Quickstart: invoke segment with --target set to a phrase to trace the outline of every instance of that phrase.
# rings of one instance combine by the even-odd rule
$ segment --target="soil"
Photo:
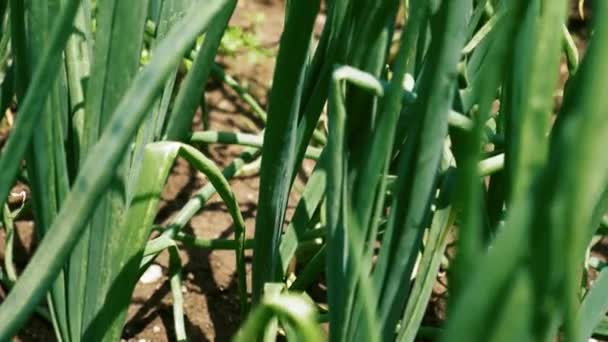
[[[229,251],[212,251],[185,246],[179,249],[183,267],[183,292],[187,334],[191,341],[229,341],[241,324],[236,287],[234,253]],[[172,301],[168,279],[165,275],[153,284],[138,283],[128,313],[128,319],[123,336],[124,341],[176,341],[173,325]],[[209,115],[210,129],[217,130],[256,133],[260,131],[260,122],[250,114],[249,108],[227,87],[215,81],[211,81],[205,94]],[[283,24],[283,0],[244,0],[239,3],[231,24],[246,27],[254,25],[252,14],[262,14],[264,19],[256,25],[257,37],[263,47],[276,52]],[[271,81],[274,64],[273,56],[261,57],[254,64],[244,52],[233,56],[219,56],[218,62],[224,65],[229,73],[245,85],[264,106]],[[178,160],[167,183],[157,220],[158,224],[166,224],[199,188],[207,181],[183,160]],[[199,214],[195,216],[185,228],[186,232],[205,238],[227,238],[234,235],[232,220],[221,200],[215,195]],[[252,238],[255,221],[259,180],[256,174],[238,177],[230,182],[240,204],[247,228],[247,236]],[[35,247],[32,222],[27,220],[17,221],[16,262],[19,268],[24,266]],[[35,315],[17,337],[17,341],[55,341],[53,330],[49,323]],[[435,287],[434,295],[428,309],[426,321],[432,325],[445,317],[446,294],[445,277],[441,276]],[[220,166],[225,166],[243,150],[235,146],[212,145],[207,148],[208,155]],[[167,275],[168,257],[165,251],[155,261]],[[577,17],[571,16],[571,25],[581,30],[577,37],[585,36],[584,26]],[[203,129],[202,114],[198,112],[193,127],[198,130]],[[0,147],[8,131],[5,127],[0,127]],[[309,162],[302,173],[304,179],[313,166]],[[290,200],[290,213],[297,199],[297,193]],[[318,25],[319,29],[324,19],[321,15]],[[0,299],[6,294],[0,287]],[[0,230],[0,242],[5,237]],[[583,47],[582,39],[576,41]],[[4,246],[0,246],[1,258]]]

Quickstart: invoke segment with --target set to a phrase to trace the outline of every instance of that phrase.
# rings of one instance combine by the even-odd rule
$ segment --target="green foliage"
[[[262,59],[271,57],[275,55],[274,51],[269,47],[265,47],[260,40],[260,26],[264,24],[265,18],[263,13],[259,12],[251,12],[247,18],[249,23],[248,27],[233,25],[229,25],[224,32],[219,49],[221,54],[233,57],[245,54],[249,63],[254,64],[258,62]]]
[[[44,228],[45,236],[35,255],[0,308],[1,325],[0,340],[6,340],[19,328],[52,284],[50,304],[58,336],[62,340],[115,340],[120,336],[127,306],[137,277],[131,270],[138,267],[153,217],[137,221],[149,224],[135,230],[124,217],[132,210],[121,210],[121,205],[132,205],[135,187],[125,186],[129,176],[138,181],[138,172],[121,174],[129,169],[140,170],[136,166],[141,160],[131,161],[127,149],[169,74],[175,71],[183,55],[199,34],[206,29],[226,2],[218,1],[193,4],[189,15],[184,16],[158,45],[149,65],[138,72],[139,48],[131,54],[136,73],[124,94],[114,93],[115,109],[108,108],[96,112],[85,105],[87,121],[82,126],[89,137],[78,150],[83,153],[81,162],[73,165],[78,171],[67,196],[45,195],[42,190],[54,189],[53,182],[32,190],[40,204],[34,205],[38,223],[48,210],[58,210],[55,219]],[[24,152],[28,138],[33,129],[33,121],[46,103],[45,93],[49,91],[57,72],[53,64],[58,65],[62,50],[71,32],[71,23],[79,7],[78,2],[68,2],[62,9],[51,33],[50,42],[43,51],[41,62],[35,69],[33,79],[20,108],[20,114],[0,160],[3,171],[2,178],[10,179],[2,184],[2,189],[7,195],[20,163],[15,163]],[[99,52],[100,83],[89,81],[87,102],[96,98],[112,102],[109,94],[120,88],[116,84],[106,87],[109,82],[125,82],[125,75],[118,73],[112,76],[109,68],[102,67],[111,59],[127,57],[128,49],[120,50],[115,57],[105,54],[111,49],[101,50],[102,39],[98,36],[95,42]],[[38,170],[42,177],[52,176],[65,165],[64,138],[50,136],[39,152],[34,149],[32,160],[37,163],[56,156],[64,163]],[[55,280],[81,236],[92,241],[90,247],[81,249],[86,255],[68,276],[77,276],[74,280]],[[90,237],[101,234],[94,239],[88,238],[89,234],[82,235],[90,218],[99,215],[106,217],[117,216],[117,222],[90,232]],[[104,205],[99,199],[112,193],[110,185],[118,176],[116,197],[117,205]],[[80,296],[74,306],[65,303],[72,290],[79,291],[80,286],[84,286],[85,297]],[[139,247],[136,241],[128,248],[118,243],[128,232],[139,236]],[[110,22],[108,27],[131,22],[126,11],[121,11],[122,18]],[[116,41],[107,43],[133,46],[130,40],[120,41]],[[91,269],[86,273],[86,280],[76,274],[87,267]],[[109,16],[115,13],[112,3],[107,2]],[[62,200],[60,208],[49,206],[55,200]],[[43,148],[55,148],[58,154],[46,152]],[[97,35],[106,27],[100,21]],[[100,225],[100,220],[91,220],[92,226]],[[20,79],[26,81],[28,76],[24,72]],[[201,18],[196,12],[207,13]],[[154,211],[147,211],[147,215],[154,215]],[[81,329],[73,326],[81,322]],[[131,168],[116,167],[121,164]],[[143,34],[143,22],[139,34]],[[109,117],[108,111],[116,113]],[[58,119],[50,123],[61,123]]]
[[[608,201],[608,99],[603,93],[608,87],[608,22],[596,19],[586,53],[581,59],[565,24],[569,1],[409,0],[365,0],[305,1],[288,0],[285,4],[285,26],[280,41],[267,111],[233,78],[213,61],[218,53],[270,57],[269,49],[261,46],[257,31],[264,18],[253,16],[251,28],[228,26],[237,0],[41,1],[0,1],[0,61],[2,114],[16,98],[17,118],[0,156],[0,198],[6,199],[18,178],[32,190],[30,205],[41,243],[21,275],[13,264],[15,212],[2,202],[6,249],[0,279],[10,291],[0,307],[0,341],[9,340],[34,311],[51,320],[59,341],[119,341],[136,280],[162,250],[168,250],[176,339],[187,341],[181,286],[181,263],[178,252],[182,245],[235,251],[239,302],[244,323],[234,339],[274,341],[279,333],[297,341],[414,341],[419,338],[446,341],[583,341],[594,334],[607,335],[608,275],[600,263],[591,263],[588,250],[605,234]],[[266,126],[261,135],[207,130],[192,133],[192,121],[210,75],[234,90]],[[174,161],[181,156],[209,180],[154,237],[150,239],[161,193]],[[180,231],[216,192],[234,221],[235,238],[207,240]],[[254,240],[246,239],[243,216],[228,181],[261,156],[260,188]],[[442,265],[448,268],[448,317],[438,328],[421,325]],[[202,144],[228,144],[248,146],[223,171],[194,146]],[[295,179],[305,157],[316,162],[291,217],[286,214]],[[559,108],[554,101],[563,57],[567,60],[568,78]],[[326,284],[328,298],[311,299],[306,290],[317,281]],[[251,289],[247,288],[245,249],[253,249]],[[608,14],[608,3],[597,1],[593,7],[595,19]],[[325,10],[321,37],[314,34],[321,10]],[[320,320],[330,323],[327,337],[319,329]],[[318,129],[320,119],[327,119],[328,135]],[[446,249],[455,236],[455,260]],[[49,310],[37,306],[46,295]],[[598,273],[590,288],[585,280]]]

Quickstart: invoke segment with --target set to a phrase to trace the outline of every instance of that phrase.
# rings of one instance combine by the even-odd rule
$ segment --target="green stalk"
[[[150,64],[139,73],[115,112],[108,126],[84,163],[81,172],[52,225],[47,236],[40,245],[17,283],[0,307],[0,340],[8,340],[21,326],[46,292],[74,246],[86,223],[97,203],[97,199],[105,190],[111,179],[114,166],[118,165],[130,140],[135,133],[147,110],[162,87],[166,77],[181,59],[181,56],[207,26],[210,20],[224,5],[223,0],[211,0],[193,7],[191,12],[174,28],[157,50],[163,52],[155,55]],[[34,75],[32,84],[41,86],[32,87],[22,106],[21,127],[21,137],[31,131],[35,115],[28,113],[33,109],[40,109],[43,102],[35,100],[33,94],[43,94],[51,82],[39,82],[47,79],[57,70],[48,66],[58,65],[61,51],[71,32],[71,22],[78,7],[78,2],[70,2],[59,12],[59,19],[54,28],[51,42],[45,50],[45,55],[51,57],[43,60]],[[25,148],[23,143],[17,145],[15,141],[20,135],[15,134],[10,137],[0,162],[1,169],[0,195],[6,196],[11,180],[16,173],[18,163],[8,161],[19,160]]]
[[[316,325],[316,312],[309,302],[300,296],[289,294],[281,294],[268,298],[264,298],[252,313],[235,337],[235,342],[243,342],[256,340],[263,335],[266,327],[272,320],[276,316],[288,322],[294,328],[298,335],[298,341],[319,341],[323,340],[321,333]]]
[[[264,283],[275,281],[280,274],[279,246],[289,192],[291,188],[291,176],[296,168],[295,153],[296,149],[298,116],[302,100],[301,91],[306,75],[306,64],[315,18],[319,9],[319,0],[302,2],[289,2],[287,7],[286,24],[281,40],[269,102],[268,123],[264,137],[265,144],[262,150],[262,158],[258,214],[256,218],[255,245],[253,259],[252,290],[254,304],[260,300]]]
[[[149,242],[148,245],[151,249],[149,254],[145,253],[146,257],[142,260],[145,269],[157,255],[161,251],[165,248],[160,248],[152,247],[167,244],[162,240],[170,241],[178,235],[180,231],[203,206],[217,191],[213,184],[208,183],[193,196],[177,214],[159,237]],[[248,148],[243,151],[240,156],[232,161],[231,164],[222,171],[222,176],[227,180],[231,179],[248,163],[255,159],[257,149],[253,148]]]
[[[190,143],[204,143],[208,144],[212,143],[229,144],[253,147],[262,148],[263,146],[263,135],[257,135],[241,133],[210,131],[203,131],[201,132],[194,132],[190,139]],[[318,160],[321,154],[322,149],[310,146],[307,149],[305,156],[310,159]]]
[[[184,318],[184,304],[182,290],[181,272],[182,268],[181,261],[178,249],[174,246],[169,248],[169,273],[171,290],[173,302],[173,312],[174,324],[176,339],[179,342],[184,342],[188,341],[186,333]]]
[[[199,238],[179,231],[175,237],[175,240],[180,242],[194,247],[207,249],[214,250],[236,250],[239,246],[239,242],[235,240],[215,239],[210,240],[204,239]],[[244,249],[251,249],[253,244],[253,239],[246,239],[244,243]]]
[[[75,179],[79,165],[83,161],[86,151],[82,150],[90,138],[85,128],[86,117],[85,106],[85,82],[90,76],[92,48],[90,8],[89,0],[84,0],[77,12],[74,25],[77,32],[72,34],[65,49],[65,65],[68,84],[70,124],[71,129],[69,133],[71,146],[66,149],[68,160],[68,167],[70,182]],[[66,267],[68,276],[67,282],[69,286],[67,293],[67,301],[70,326],[70,336],[75,342],[80,339],[82,332],[82,319],[84,307],[84,300],[86,285],[86,275],[88,256],[88,244],[90,231],[85,231],[74,249]]]
[[[181,141],[186,139],[191,128],[194,115],[199,102],[199,97],[203,92],[208,78],[214,66],[214,59],[220,44],[221,39],[231,17],[236,5],[236,0],[227,0],[227,4],[222,11],[217,14],[205,36],[204,42],[198,53],[194,59],[192,66],[175,100],[173,111],[171,116],[166,124],[167,125],[163,135],[163,140],[176,140]]]
[[[15,230],[14,229],[13,217],[7,205],[4,205],[3,208],[2,219],[3,227],[5,231],[5,239],[4,262],[4,266],[8,283],[12,286],[17,280],[17,272],[15,268],[13,259]]]

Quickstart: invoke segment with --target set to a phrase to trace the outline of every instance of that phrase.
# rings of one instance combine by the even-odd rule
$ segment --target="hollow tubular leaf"
[[[301,296],[290,294],[281,294],[271,297],[262,299],[235,337],[235,342],[243,342],[255,340],[264,335],[267,324],[271,322],[275,316],[288,322],[294,328],[297,335],[297,341],[321,341],[323,338],[316,322],[316,312],[309,302]]]
[[[161,52],[155,55],[150,64],[140,72],[118,106],[108,126],[86,160],[74,185],[52,225],[46,238],[40,245],[17,283],[0,307],[0,340],[8,340],[24,322],[46,292],[75,244],[97,203],[97,199],[105,190],[111,179],[115,167],[120,161],[131,139],[145,115],[147,110],[162,87],[167,76],[199,34],[206,29],[212,17],[221,9],[225,2],[221,0],[210,0],[203,3],[197,2],[189,13],[170,33],[158,48]],[[19,165],[15,160],[19,160],[25,149],[23,142],[10,142],[16,139],[27,137],[30,133],[35,117],[31,109],[38,113],[42,105],[39,96],[45,94],[50,85],[60,59],[60,54],[71,31],[71,23],[78,7],[78,2],[72,1],[65,5],[60,12],[58,21],[54,28],[51,42],[45,50],[45,56],[51,56],[44,60],[35,73],[29,95],[25,100],[20,134],[12,135],[0,160],[1,170],[0,197],[5,197]]]
[[[279,259],[279,245],[285,214],[286,207],[296,161],[295,155],[298,118],[302,100],[302,89],[306,76],[306,65],[314,23],[320,4],[319,0],[288,2],[285,29],[282,35],[269,102],[268,123],[264,136],[265,143],[262,152],[262,160],[260,182],[259,205],[256,223],[252,281],[254,303],[259,300],[263,289],[263,284],[269,281],[277,280],[280,268]]]

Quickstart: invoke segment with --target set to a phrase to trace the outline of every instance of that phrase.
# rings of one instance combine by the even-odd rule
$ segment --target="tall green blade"
[[[173,89],[175,85],[178,69],[176,69],[175,73],[168,79],[164,89],[154,113],[146,122],[142,128],[140,134],[146,132],[143,143],[138,139],[142,145],[153,140],[157,140],[160,136],[164,123],[173,95]],[[192,0],[180,0],[176,1],[163,1],[160,11],[160,15],[156,29],[156,35],[154,43],[162,40],[177,21],[185,15],[191,4]],[[151,44],[153,49],[155,44]]]
[[[601,200],[608,181],[608,156],[601,151],[608,142],[608,102],[602,92],[608,84],[608,80],[602,76],[608,72],[608,68],[602,61],[608,58],[608,49],[603,43],[608,37],[608,26],[604,21],[594,20],[594,35],[589,45],[587,53],[578,70],[567,98],[561,113],[563,120],[555,129],[550,151],[549,163],[542,179],[538,198],[539,206],[534,226],[548,223],[552,228],[550,237],[543,237],[551,244],[547,247],[549,259],[543,270],[553,277],[552,287],[543,292],[545,303],[556,305],[563,316],[564,334],[567,340],[574,341],[579,338],[579,328],[575,321],[579,303],[579,294],[585,253],[591,234],[597,228],[592,226],[597,205]],[[595,8],[598,13],[608,13],[608,5],[602,3]],[[540,312],[544,317],[551,315],[561,317],[552,312]],[[552,200],[550,205],[539,205],[548,199]],[[571,156],[568,160],[563,160],[562,155]],[[540,270],[540,265],[536,264],[536,270]],[[536,236],[540,237],[540,232],[536,232]]]
[[[344,106],[343,83],[337,80],[332,82],[328,104],[329,128],[328,146],[327,151],[329,158],[326,172],[328,180],[327,189],[327,243],[328,247],[326,269],[328,290],[328,303],[330,307],[335,309],[329,312],[329,318],[332,323],[329,339],[331,341],[341,341],[346,332],[347,324],[344,309],[347,295],[355,285],[345,281],[347,260],[345,241],[346,235],[344,231],[344,213],[346,212],[344,196],[345,162],[344,153],[344,136],[346,113]],[[341,290],[333,291],[341,286]]]
[[[528,197],[534,189],[542,168],[547,160],[549,123],[554,104],[553,96],[558,79],[563,37],[561,31],[567,13],[568,1],[534,1],[525,3],[525,12],[521,14],[525,19],[523,25],[518,25],[516,50],[524,49],[529,52],[525,55],[513,53],[513,77],[508,83],[510,96],[509,111],[506,116],[508,143],[506,147],[506,158],[510,189],[509,200],[515,206],[517,201],[528,201],[522,197]],[[554,261],[560,259],[563,252],[560,241],[564,238],[563,232],[555,227],[547,230],[542,222],[542,213],[530,208],[536,217],[529,228],[536,257],[532,258],[532,271],[535,288],[533,297],[541,310],[534,312],[536,323],[535,327],[536,337],[539,341],[551,340],[557,330],[561,314],[555,290],[559,285],[563,267]],[[537,207],[547,201],[549,193],[538,191]]]
[[[210,0],[203,3],[196,3],[188,14],[171,32],[158,48],[162,53],[156,54],[149,65],[140,72],[118,106],[104,133],[83,165],[81,172],[49,231],[45,240],[41,243],[26,269],[13,289],[0,307],[0,340],[8,340],[24,322],[52,283],[83,230],[97,203],[98,197],[105,192],[112,179],[114,167],[118,165],[122,159],[130,141],[164,83],[167,77],[196,38],[208,25],[212,17],[220,11],[225,2],[221,0]],[[63,9],[61,17],[73,18],[77,5],[70,12]],[[63,41],[68,40],[67,32]],[[0,165],[7,163],[0,160]],[[67,16],[64,11],[72,16]]]
[[[20,166],[19,162],[23,157],[28,146],[24,141],[28,141],[31,135],[38,116],[42,112],[46,102],[46,95],[52,87],[59,70],[63,48],[71,32],[73,19],[78,7],[78,1],[69,1],[66,6],[62,6],[51,33],[49,43],[44,46],[41,55],[41,63],[37,66],[30,82],[31,86],[26,93],[28,73],[24,65],[18,70],[17,94],[25,94],[21,103],[21,114],[16,121],[13,131],[4,148],[0,157],[0,198],[6,198],[16,176]],[[19,36],[21,40],[26,35],[22,31],[24,27],[15,29],[24,36]],[[27,60],[26,56],[22,54],[23,61]],[[25,51],[22,45],[18,50]],[[15,44],[21,44],[26,41],[23,41]]]
[[[67,152],[69,171],[71,182],[75,179],[80,164],[85,155],[82,149],[89,138],[85,129],[85,99],[86,83],[90,77],[92,46],[90,8],[89,0],[84,0],[77,12],[74,25],[76,30],[69,39],[65,51],[65,61],[69,92],[69,102],[70,128]],[[88,237],[90,232],[86,231],[79,240],[66,266],[68,278],[69,291],[67,291],[67,303],[70,326],[70,336],[72,341],[79,341],[82,335],[82,317],[86,284],[86,274],[88,257]]]
[[[36,162],[44,165],[31,176],[34,183],[31,188],[37,193],[36,214],[39,232],[46,232],[58,208],[57,200],[61,201],[61,194],[65,192],[67,184],[63,181],[61,193],[55,192],[60,177],[55,179],[56,171],[53,165],[56,156],[54,148],[58,148],[63,142],[61,138],[53,138],[53,132],[60,135],[63,127],[58,130],[53,121],[64,122],[60,116],[67,113],[60,107],[61,86],[58,82],[57,77],[62,69],[60,62],[63,46],[71,31],[71,23],[78,5],[77,1],[70,2],[61,8],[55,23],[51,26],[47,3],[33,3],[27,18],[32,21],[29,25],[35,25],[35,32],[31,34],[31,41],[26,40],[26,13],[22,2],[16,1],[11,4],[13,16],[12,21],[13,47],[15,54],[17,96],[21,103],[20,114],[14,129],[0,159],[1,173],[0,197],[5,198],[12,185],[32,132],[38,113],[46,112],[42,119],[43,124],[41,134],[37,135],[28,158],[28,166],[35,167]],[[57,333],[66,337],[68,327],[64,299],[65,293],[63,274],[54,285],[51,294],[53,301],[51,305]],[[34,63],[35,70],[30,83],[28,63]],[[58,177],[67,176],[64,165],[60,165]],[[58,11],[58,2],[50,3],[54,14]],[[27,94],[28,85],[32,83]],[[47,94],[50,99],[47,103]]]
[[[33,136],[30,152],[26,158],[28,172],[33,198],[37,232],[38,238],[43,238],[56,215],[68,189],[68,176],[63,147],[67,120],[67,90],[64,65],[61,64],[57,78],[53,82],[37,131]],[[27,10],[28,46],[28,60],[33,67],[40,64],[43,56],[39,55],[39,46],[43,46],[48,43],[48,36],[55,13],[59,10],[60,1],[32,2]],[[66,275],[63,271],[59,276],[50,292],[51,312],[60,333],[59,339],[68,339],[69,333],[69,325],[66,298],[67,291],[66,284]]]
[[[205,36],[204,42],[195,58],[191,69],[179,91],[175,100],[173,111],[167,121],[167,125],[163,134],[163,139],[181,141],[185,140],[192,127],[192,120],[199,102],[199,96],[204,91],[207,80],[214,65],[214,59],[225,29],[232,14],[236,6],[236,0],[231,0],[222,12],[217,15]]]
[[[88,83],[86,98],[86,133],[89,139],[83,149],[83,153],[89,153],[91,148],[108,125],[110,117],[132,82],[139,68],[147,8],[147,1],[128,2],[112,0],[98,3],[98,11],[90,79]],[[103,306],[112,281],[110,275],[116,264],[116,255],[123,247],[120,242],[121,238],[117,230],[122,225],[129,197],[128,190],[129,159],[127,155],[114,171],[114,178],[106,193],[100,200],[91,222],[88,244],[87,276],[82,317],[82,331],[86,330]]]
[[[448,239],[455,217],[455,208],[448,202],[452,196],[455,178],[453,169],[446,169],[453,166],[453,155],[445,150],[441,168],[445,173],[442,180],[438,195],[433,204],[436,208],[428,233],[427,241],[424,247],[412,289],[408,296],[408,300],[401,319],[401,326],[399,330],[397,340],[402,342],[415,340],[422,321],[436,281],[441,261],[448,243]]]
[[[467,132],[461,142],[465,144],[461,148],[462,155],[459,164],[458,195],[455,199],[462,207],[462,216],[459,228],[457,255],[450,281],[452,300],[458,297],[467,276],[467,270],[474,268],[478,260],[483,256],[485,239],[483,227],[484,223],[482,197],[483,180],[479,171],[479,161],[482,156],[486,123],[491,116],[492,106],[501,81],[507,74],[507,69],[503,63],[514,43],[515,28],[517,24],[520,11],[521,3],[513,2],[503,5],[498,9],[496,15],[501,17],[500,25],[490,33],[492,38],[486,45],[478,47],[485,56],[479,64],[479,83],[471,84],[472,89],[470,102],[477,106],[471,111],[474,116],[474,128],[471,132]]]
[[[598,325],[606,315],[608,311],[608,269],[604,269],[600,273],[593,286],[585,296],[577,314],[576,323],[580,330],[578,340],[584,341],[589,339]]]
[[[291,176],[295,169],[295,145],[299,110],[301,105],[301,90],[306,74],[306,65],[314,21],[319,9],[319,0],[314,0],[309,2],[293,1],[288,3],[285,29],[282,35],[269,102],[268,123],[265,131],[260,174],[260,184],[259,205],[256,223],[253,263],[253,299],[256,303],[260,298],[264,283],[276,280],[279,274],[279,245],[291,183]]]
[[[466,17],[470,8],[470,1],[444,1],[433,17],[433,37],[429,51],[427,66],[417,87],[418,97],[411,110],[418,115],[408,128],[408,135],[401,152],[395,193],[386,233],[383,238],[383,244],[373,276],[379,294],[378,305],[385,338],[390,338],[401,315],[409,287],[409,280],[429,212],[431,201],[435,197],[437,173],[443,150],[444,140],[447,133],[447,117],[451,108],[456,82],[456,71],[462,47],[465,39]]]
[[[300,200],[297,205],[291,221],[286,230],[281,242],[280,251],[281,270],[283,277],[295,255],[300,242],[304,237],[304,235],[310,226],[310,223],[324,196],[326,185],[325,165],[327,158],[322,158],[319,162],[319,164],[308,180],[306,187]]]
[[[553,94],[557,82],[562,38],[561,27],[564,20],[567,6],[565,0],[553,1],[536,0],[525,3],[525,12],[520,15],[520,24],[518,28],[516,48],[513,53],[513,79],[510,85],[511,96],[508,105],[512,107],[507,120],[509,140],[510,144],[507,150],[507,161],[510,173],[511,197],[515,199],[526,195],[538,171],[546,160],[547,144],[546,136],[553,105]],[[526,54],[517,53],[526,50]]]
[[[504,300],[498,308],[496,315],[497,325],[490,325],[490,332],[486,340],[500,342],[519,341],[524,342],[533,341],[531,330],[531,308],[529,304],[532,298],[532,289],[530,275],[525,271],[519,271],[516,275],[504,294]]]
[[[143,158],[133,199],[127,213],[124,225],[119,229],[122,243],[131,248],[124,248],[115,254],[114,259],[117,265],[108,276],[112,285],[108,293],[103,307],[89,327],[84,336],[84,340],[98,339],[103,336],[104,340],[115,340],[119,338],[133,290],[140,274],[139,269],[145,246],[155,219],[162,190],[177,156],[185,158],[197,169],[207,176],[226,204],[234,219],[237,233],[237,240],[244,242],[244,222],[234,195],[225,179],[215,164],[205,157],[202,153],[187,145],[169,142],[147,144]],[[237,259],[239,263],[239,280],[244,281],[238,285],[241,297],[246,300],[244,261],[243,248],[237,248]],[[245,300],[241,305],[247,305]]]

